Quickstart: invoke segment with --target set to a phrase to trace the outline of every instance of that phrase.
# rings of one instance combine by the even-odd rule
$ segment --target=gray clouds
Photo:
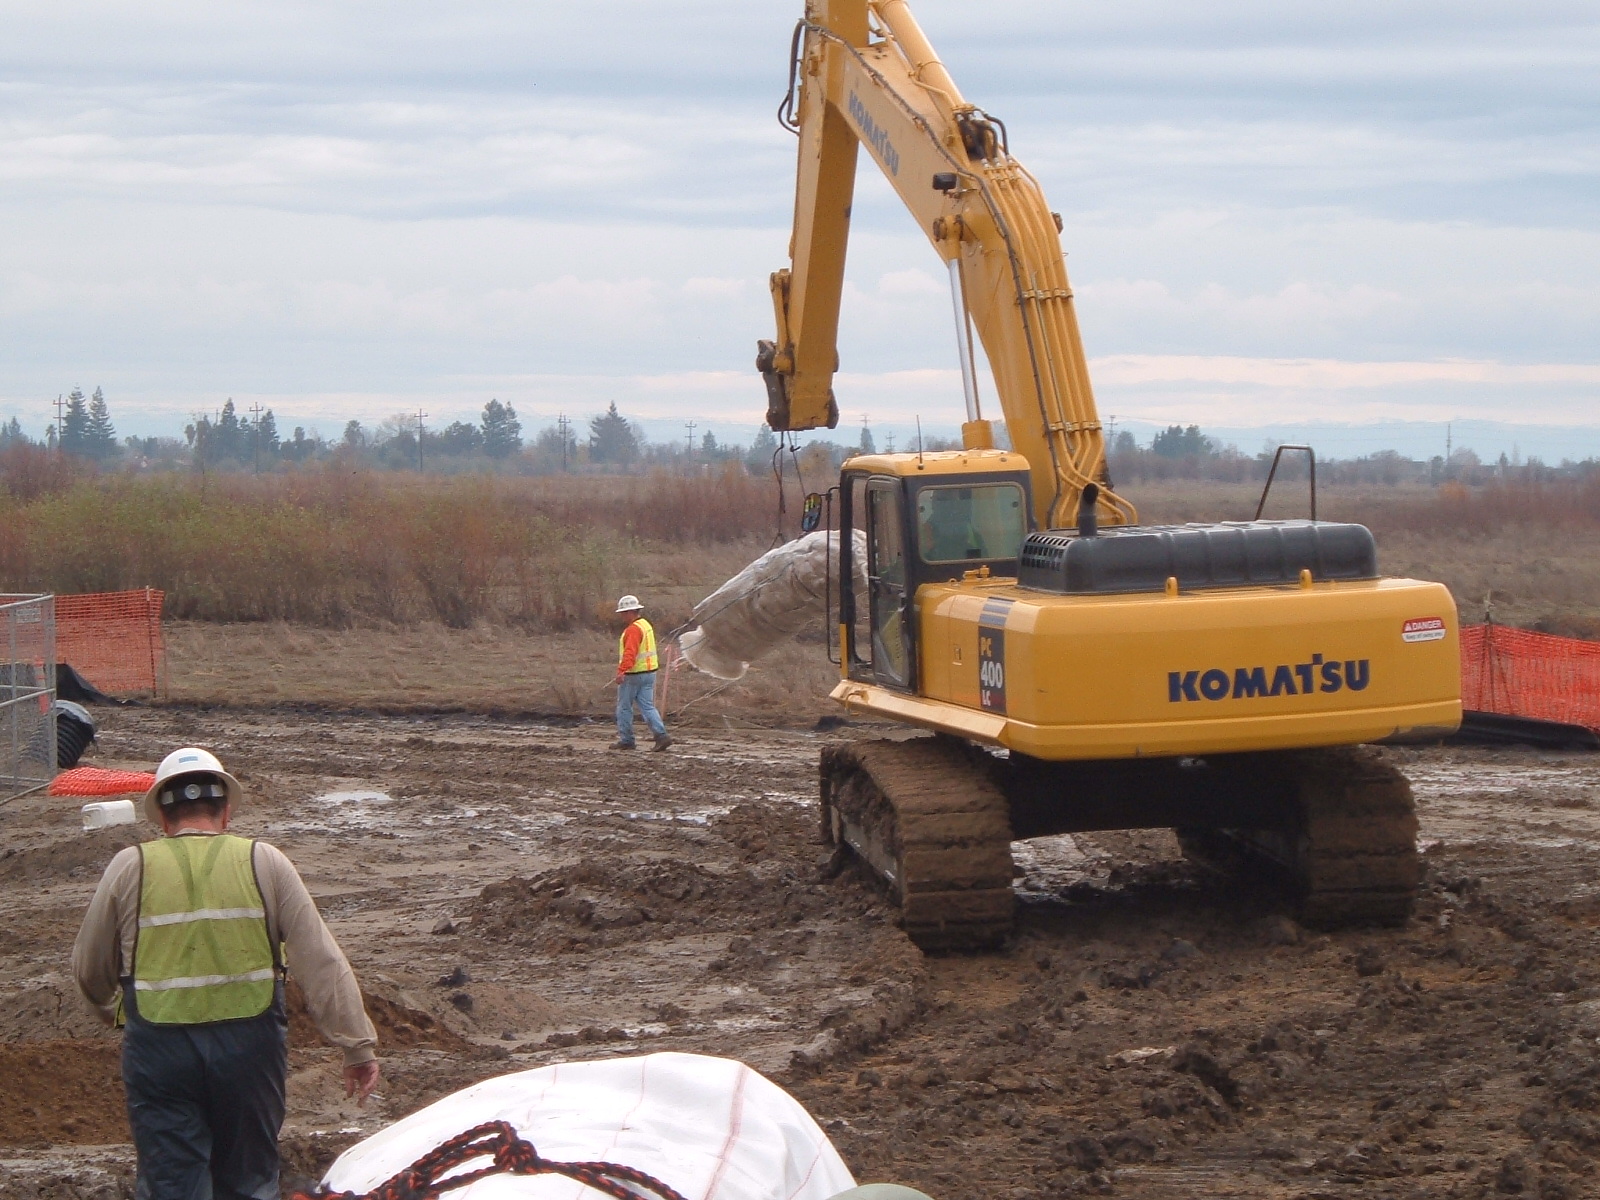
[[[491,389],[532,415],[609,392],[669,408],[695,387],[730,420],[754,420],[761,388],[738,382],[770,321],[765,274],[785,261],[795,143],[773,121],[796,4],[729,0],[611,5],[350,3],[0,6],[8,35],[0,49],[0,411],[30,414],[74,380],[102,382],[115,403],[165,416],[226,394],[268,396],[287,409],[372,418],[420,399],[437,412],[476,410]],[[1325,415],[1331,404],[1402,418],[1502,410],[1525,384],[1492,369],[1476,384],[1441,366],[1434,381],[1372,384],[1357,404],[1322,372],[1244,382],[1232,360],[1590,365],[1600,304],[1600,25],[1588,4],[984,4],[923,0],[914,7],[969,97],[1007,120],[1014,148],[1061,210],[1090,353],[1104,358],[1102,408],[1237,423],[1240,410]],[[936,385],[954,363],[938,266],[894,199],[863,161],[842,351],[846,413],[959,404]],[[1538,387],[1530,420],[1587,422],[1600,389],[1582,371]]]

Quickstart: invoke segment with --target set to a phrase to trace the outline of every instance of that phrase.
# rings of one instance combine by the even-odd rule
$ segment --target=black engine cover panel
[[[1307,569],[1315,581],[1372,579],[1378,576],[1375,541],[1367,528],[1357,524],[1293,520],[1102,528],[1096,537],[1081,537],[1071,530],[1051,530],[1029,534],[1023,544],[1017,580],[1022,587],[1065,594],[1136,593],[1162,591],[1173,576],[1181,589],[1296,583]]]

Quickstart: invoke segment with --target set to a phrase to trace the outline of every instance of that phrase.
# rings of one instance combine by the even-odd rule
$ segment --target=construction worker
[[[244,795],[238,782],[208,751],[190,746],[167,755],[144,799],[144,813],[167,836],[119,851],[100,880],[74,947],[72,965],[77,986],[103,1021],[123,1028],[122,1074],[137,1159],[138,1200],[277,1200],[280,1194],[277,1139],[285,1113],[287,1019],[284,1004],[285,949],[319,1030],[343,1050],[345,1093],[363,1103],[377,1085],[376,1036],[353,973],[291,862],[276,847],[225,832]]]
[[[665,751],[674,741],[667,733],[664,723],[653,702],[654,687],[659,664],[655,633],[650,623],[644,618],[642,604],[635,595],[621,596],[616,611],[618,623],[623,626],[619,640],[619,659],[615,681],[618,691],[616,711],[617,739],[610,748],[618,750],[634,750],[633,709],[636,703],[654,737],[654,750]]]

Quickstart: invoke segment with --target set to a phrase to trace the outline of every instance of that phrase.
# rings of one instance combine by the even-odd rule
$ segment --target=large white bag
[[[691,1200],[825,1200],[855,1185],[850,1173],[822,1130],[799,1103],[756,1071],[734,1060],[678,1052],[556,1065],[498,1077],[450,1095],[353,1146],[337,1159],[322,1181],[333,1189],[366,1193],[437,1146],[481,1123],[505,1120],[547,1160],[603,1161],[630,1166],[654,1177]],[[496,1174],[448,1194],[452,1200],[596,1200],[599,1194],[564,1176]],[[462,1171],[487,1164],[478,1159]]]
[[[840,570],[839,535],[834,531],[817,531],[768,551],[695,606],[693,617],[699,626],[678,638],[685,658],[695,668],[722,680],[742,678],[749,664],[823,615],[829,600],[829,571]],[[865,598],[867,587],[865,533],[859,529],[852,532],[854,593]],[[837,603],[838,580],[831,580],[832,603]]]

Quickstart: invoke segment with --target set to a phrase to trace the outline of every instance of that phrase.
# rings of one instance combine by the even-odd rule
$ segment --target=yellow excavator
[[[858,455],[844,462],[837,491],[840,546],[866,544],[866,586],[845,563],[834,570],[841,680],[831,695],[850,713],[894,720],[934,735],[829,745],[821,756],[823,836],[865,863],[890,889],[908,934],[923,948],[979,948],[1005,938],[1014,919],[1012,840],[1103,829],[1174,827],[1186,853],[1217,869],[1277,877],[1308,924],[1399,923],[1409,915],[1420,873],[1409,784],[1366,742],[1444,737],[1460,724],[1458,625],[1453,599],[1442,584],[1379,576],[1373,536],[1361,525],[1311,519],[1147,526],[1113,489],[1059,237],[1062,225],[1033,176],[1011,155],[1004,123],[966,101],[902,0],[809,0],[791,48],[790,89],[780,116],[800,138],[790,267],[771,276],[777,337],[757,345],[773,431],[836,426],[837,337],[858,147],[864,146],[949,270],[966,407],[962,451]],[[982,415],[972,330],[987,355],[1010,448]]]

